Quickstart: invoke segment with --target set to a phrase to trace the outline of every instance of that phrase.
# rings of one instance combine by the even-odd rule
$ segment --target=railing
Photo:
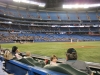
[[[10,61],[6,61],[5,65],[7,65],[5,67],[7,71],[13,73],[15,75],[67,75],[62,73],[61,73],[48,70],[38,67],[33,66],[35,67],[33,67],[22,63],[15,60],[8,60]]]

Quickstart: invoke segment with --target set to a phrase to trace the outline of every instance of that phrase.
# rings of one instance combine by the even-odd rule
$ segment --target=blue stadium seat
[[[62,28],[61,26],[60,31],[69,31],[69,28],[63,27]]]
[[[0,7],[0,14],[6,14],[6,12],[7,12],[5,7]]]
[[[22,30],[29,30],[28,26],[20,26]]]
[[[98,11],[97,16],[100,20],[100,12],[99,13]]]
[[[42,20],[48,20],[48,16],[46,12],[39,12],[40,16],[41,16]]]
[[[78,12],[78,17],[79,15],[80,20],[88,20],[87,17],[86,12]]]
[[[26,10],[19,10],[19,12],[22,16],[24,18],[28,18],[28,15]]]
[[[14,30],[21,30],[19,27],[19,25],[11,25],[11,28]]]
[[[68,17],[66,12],[59,12],[57,13],[61,20],[68,20]]]
[[[50,15],[51,20],[58,20],[57,13],[55,12],[48,12],[49,17]]]
[[[20,16],[17,9],[12,9],[8,8],[9,12],[11,12],[12,13],[14,17],[20,17]]]
[[[90,17],[90,20],[98,20],[96,13],[97,12],[88,12],[88,16]]]
[[[94,29],[94,27],[90,27],[90,29],[93,33],[94,30],[95,33],[95,31],[99,32],[99,28],[95,27]]]
[[[83,28],[85,27],[81,28],[80,29],[79,27],[80,31],[84,32],[88,32],[89,30],[89,28],[87,27]]]
[[[29,11],[28,14],[29,14],[31,18],[37,19],[38,17],[38,16],[37,12]]]
[[[67,14],[70,20],[78,20],[78,16],[77,16],[76,12],[68,12]]]
[[[70,31],[79,32],[79,28],[75,27],[77,28],[70,28]]]
[[[10,16],[14,17],[14,13],[10,11],[9,10],[9,9],[6,10],[8,11],[7,14],[9,16]]]

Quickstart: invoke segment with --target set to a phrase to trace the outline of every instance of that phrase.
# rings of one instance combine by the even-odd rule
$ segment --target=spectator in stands
[[[66,59],[67,61],[63,63],[66,63],[70,65],[74,68],[82,71],[90,75],[93,75],[92,71],[90,69],[85,62],[78,60],[77,59],[77,53],[75,49],[73,48],[69,48],[66,53]]]
[[[22,58],[22,56],[20,54],[20,50],[17,50],[15,56],[18,60]]]
[[[20,50],[19,52],[18,47],[14,46],[12,48],[12,53],[15,58],[20,59],[23,57],[20,55]]]
[[[12,53],[15,57],[16,52],[18,49],[18,47],[14,46],[12,48]]]
[[[56,65],[57,64],[57,60],[58,60],[57,56],[53,55],[50,59],[50,64],[52,65]]]
[[[31,56],[31,55],[30,51],[28,51],[26,52],[26,56],[23,57],[25,58],[30,58]]]
[[[4,54],[4,50],[2,48],[0,51],[0,55],[3,55]]]

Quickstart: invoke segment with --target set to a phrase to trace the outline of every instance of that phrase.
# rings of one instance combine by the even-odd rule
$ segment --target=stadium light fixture
[[[30,1],[26,0],[21,0],[20,2],[26,3],[30,3]]]
[[[77,8],[81,7],[77,4],[76,3],[73,7],[77,9]]]
[[[99,7],[100,5],[100,4],[84,4],[82,5],[77,4],[73,5],[64,5],[61,7],[69,9],[74,8],[86,8],[95,7]]]
[[[86,4],[82,6],[84,7],[82,8],[88,8],[90,7]]]
[[[39,7],[45,7],[45,4],[43,4],[39,3]]]
[[[40,7],[45,7],[45,3],[41,3],[33,1],[25,0],[12,0],[16,2],[17,2],[21,3],[19,2],[25,3],[37,5]]]
[[[20,0],[14,0],[12,1],[18,2],[22,1]]]

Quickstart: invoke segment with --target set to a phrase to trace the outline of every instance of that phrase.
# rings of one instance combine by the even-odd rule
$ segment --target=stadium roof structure
[[[66,5],[71,5],[75,4],[77,8],[78,5],[83,5],[94,4],[98,4],[96,8],[99,8],[100,6],[100,0],[4,0],[0,0],[0,3],[3,3],[7,5],[7,7],[10,5],[14,6],[21,7],[28,9],[31,8],[29,9],[34,9],[41,10],[39,9],[48,10],[63,10],[62,6],[65,4]],[[45,7],[41,6],[41,3],[42,3],[46,4],[43,6]],[[36,4],[36,3],[40,3],[40,4]],[[28,2],[30,1],[30,3]],[[33,5],[32,3],[33,1]],[[35,1],[35,5],[34,3]]]

